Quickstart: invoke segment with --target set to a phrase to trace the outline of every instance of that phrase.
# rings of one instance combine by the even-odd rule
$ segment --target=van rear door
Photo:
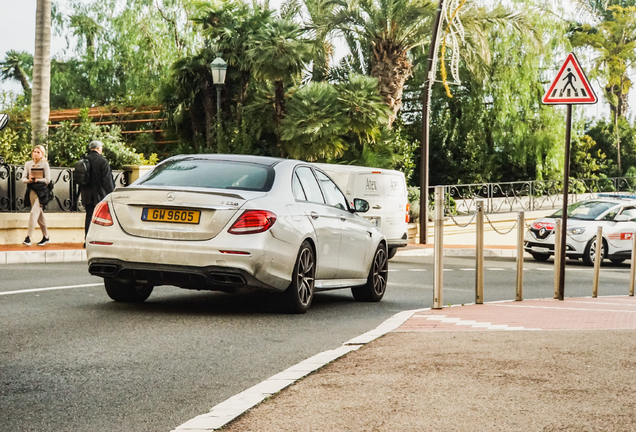
[[[353,196],[365,199],[369,202],[370,210],[362,215],[377,226],[388,240],[400,239],[407,230],[406,213],[407,194],[404,177],[400,173],[384,172],[378,170],[367,173],[358,173],[355,182]]]

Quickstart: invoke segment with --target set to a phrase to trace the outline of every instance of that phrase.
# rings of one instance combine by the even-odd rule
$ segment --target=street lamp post
[[[210,66],[214,85],[216,86],[217,90],[217,148],[219,144],[221,136],[221,88],[224,84],[226,75],[227,68],[227,64],[220,56],[218,53],[216,59],[212,62]]]

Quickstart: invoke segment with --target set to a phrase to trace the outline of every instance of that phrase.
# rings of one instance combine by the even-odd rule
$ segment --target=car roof
[[[589,200],[614,203],[618,205],[619,204],[630,203],[628,204],[636,203],[636,195],[628,195],[612,194],[606,193],[604,194],[602,193],[597,195],[597,197]]]
[[[240,162],[257,164],[272,167],[279,163],[288,160],[286,159],[265,156],[245,155],[223,154],[188,154],[186,155],[179,155],[166,159],[171,161],[178,160],[199,159],[215,161],[219,161]]]

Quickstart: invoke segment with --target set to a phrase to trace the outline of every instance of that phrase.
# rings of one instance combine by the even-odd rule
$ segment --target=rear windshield
[[[159,166],[137,184],[141,185],[156,186],[189,187],[224,189],[255,191],[261,191],[265,192],[270,190],[274,180],[274,171],[271,167],[250,163],[226,161],[197,159],[180,159],[182,160],[169,161]]]

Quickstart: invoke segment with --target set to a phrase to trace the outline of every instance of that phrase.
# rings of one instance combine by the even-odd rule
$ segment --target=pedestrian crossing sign
[[[597,103],[597,98],[574,53],[569,53],[566,59],[542,100],[543,104],[593,104]]]

